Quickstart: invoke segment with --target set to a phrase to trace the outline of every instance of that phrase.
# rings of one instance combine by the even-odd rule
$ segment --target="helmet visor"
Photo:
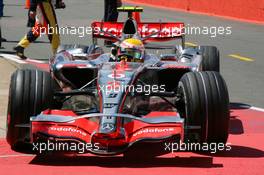
[[[128,55],[132,57],[134,58],[132,59],[141,59],[142,55],[142,52],[141,51],[137,49],[127,48],[122,48],[120,50],[122,55],[123,54]]]

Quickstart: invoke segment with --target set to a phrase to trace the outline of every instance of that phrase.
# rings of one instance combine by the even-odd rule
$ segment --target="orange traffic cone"
[[[30,7],[30,0],[26,0],[25,7],[25,9],[29,9]]]

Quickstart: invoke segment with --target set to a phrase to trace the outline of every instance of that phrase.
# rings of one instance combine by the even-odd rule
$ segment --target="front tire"
[[[228,136],[229,116],[229,97],[227,88],[224,80],[221,75],[217,72],[190,72],[184,75],[181,79],[179,83],[177,92],[182,99],[179,111],[181,116],[185,118],[185,141],[188,142],[213,143],[226,143]]]
[[[53,102],[53,81],[49,73],[43,71],[37,70],[23,69],[15,71],[11,78],[9,93],[8,113],[7,120],[7,134],[6,138],[12,149],[16,151],[20,151],[29,145],[30,139],[30,117],[38,114],[44,110],[50,108]]]

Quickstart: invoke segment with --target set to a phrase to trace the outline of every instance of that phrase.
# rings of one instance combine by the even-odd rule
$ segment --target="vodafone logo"
[[[151,128],[148,128],[140,130],[133,134],[133,136],[134,136],[150,133],[162,133],[166,132],[170,133],[168,132],[173,132],[174,130],[174,128],[153,128],[149,129]]]
[[[184,28],[185,28],[183,23],[140,23],[142,24],[138,24],[138,31],[141,35],[143,37],[150,35],[154,33],[157,33],[157,35],[152,35],[151,38],[155,38],[157,37],[161,38],[174,37],[180,36],[184,34]],[[122,34],[123,24],[110,24],[106,23],[101,29],[101,23],[97,22],[93,24],[95,29],[97,29],[94,31],[94,35],[100,35],[102,36],[107,35],[101,32],[100,31],[102,30],[116,36],[120,36],[121,32]]]
[[[139,28],[139,32],[141,33],[142,37],[144,37],[151,34],[159,32],[157,35],[153,35],[152,38],[159,37],[173,37],[180,36],[182,35],[183,27],[184,26],[165,26],[160,29],[161,28],[157,26],[157,27],[149,25],[144,25]]]
[[[182,34],[182,28],[180,27],[165,27],[160,31],[160,28],[152,27],[150,28],[146,25],[139,28],[139,33],[140,33],[142,37],[144,37],[153,33],[161,32],[159,34],[151,36],[152,38],[159,37],[170,37],[181,36]],[[105,31],[109,33],[111,33],[116,36],[122,33],[122,29],[110,28],[103,28],[103,31]],[[102,37],[104,35],[106,35],[101,33]]]
[[[125,74],[117,73],[115,74],[109,74],[108,77],[110,78],[114,78],[118,79],[125,78]]]
[[[66,132],[77,133],[85,137],[86,136],[88,135],[84,132],[78,129],[71,127],[51,127],[50,129],[51,131]]]

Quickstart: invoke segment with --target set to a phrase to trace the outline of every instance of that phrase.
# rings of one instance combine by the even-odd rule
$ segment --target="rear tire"
[[[7,120],[7,134],[6,138],[12,149],[16,151],[20,151],[28,146],[30,142],[30,127],[29,129],[30,121],[30,117],[38,114],[44,110],[50,108],[53,103],[53,81],[49,73],[44,71],[36,70],[26,70],[18,70],[14,72],[11,78],[9,93],[8,113]],[[20,125],[20,127],[17,126]]]
[[[200,51],[201,49],[203,59],[202,62],[202,70],[205,71],[213,71],[220,72],[220,57],[219,50],[214,46],[200,46]]]
[[[181,116],[185,118],[185,142],[216,143],[226,143],[228,137],[229,117],[230,119],[229,110],[229,97],[227,88],[224,80],[221,75],[217,72],[211,72],[190,72],[184,75],[181,79],[179,83],[177,92],[182,99],[180,105],[179,111]]]

